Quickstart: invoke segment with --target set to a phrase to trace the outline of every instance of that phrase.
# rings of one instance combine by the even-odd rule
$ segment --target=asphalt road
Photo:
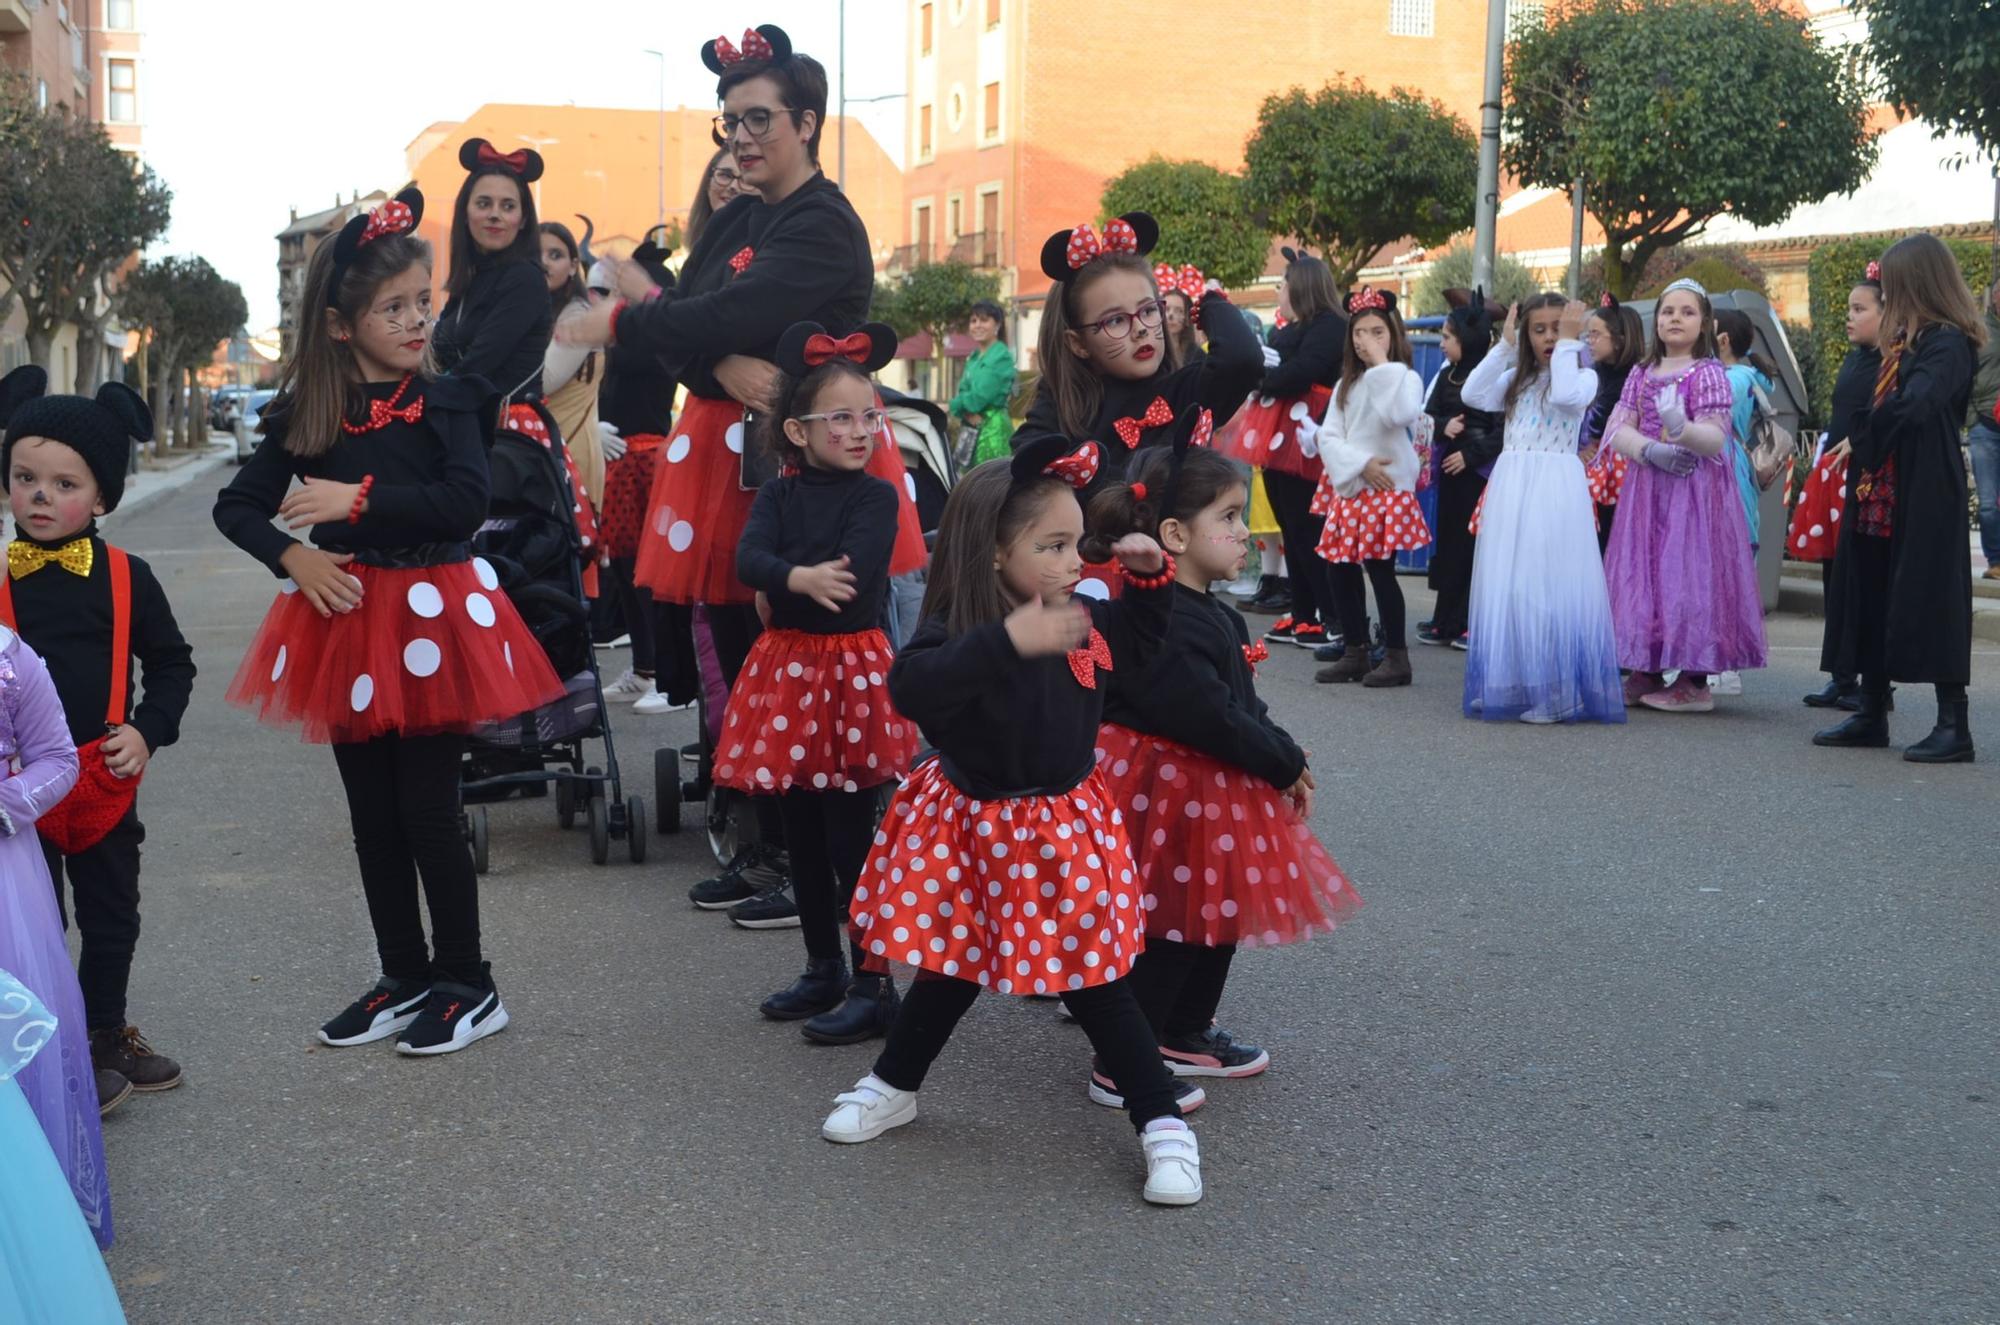
[[[1415,687],[1387,693],[1313,686],[1306,656],[1284,649],[1262,670],[1265,697],[1317,757],[1317,827],[1369,902],[1360,919],[1328,940],[1240,959],[1223,1019],[1274,1054],[1266,1077],[1217,1085],[1197,1118],[1208,1198],[1181,1212],[1141,1204],[1139,1151],[1123,1118],[1085,1100],[1086,1045],[1049,1004],[984,999],[933,1073],[918,1123],[862,1148],[824,1144],[817,1123],[875,1050],[813,1048],[755,1011],[803,962],[795,931],[749,934],[688,906],[684,890],[710,866],[700,833],[654,839],[648,864],[597,867],[545,800],[495,806],[485,932],[514,1026],[465,1054],[435,1061],[317,1047],[311,1032],[375,973],[332,757],[254,724],[221,697],[274,585],[212,531],[205,481],[118,525],[116,536],[158,570],[203,668],[181,744],[158,757],[146,782],[146,927],[132,989],[135,1020],[189,1072],[184,1089],[132,1101],[106,1122],[119,1240],[109,1261],[133,1322],[1117,1321],[1989,1321],[2000,1317],[1995,849],[2000,786],[2000,648],[1980,646],[1972,718],[1989,763],[1926,770],[1885,753],[1811,749],[1818,623],[1773,618],[1774,665],[1713,717],[1638,716],[1623,729],[1478,725],[1457,712],[1463,655],[1419,649]],[[618,709],[620,754],[649,801],[652,747],[691,739],[691,717],[640,718]],[[1901,741],[1929,730],[1929,696],[1906,692],[1894,726]]]

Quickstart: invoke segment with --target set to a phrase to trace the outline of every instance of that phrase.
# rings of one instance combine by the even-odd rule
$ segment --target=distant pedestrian
[[[967,333],[975,349],[966,362],[958,390],[950,402],[947,410],[961,430],[970,430],[972,446],[958,445],[961,463],[976,464],[1008,455],[1014,427],[1008,408],[1013,394],[1017,371],[1013,352],[1002,337],[1005,316],[999,305],[989,299],[974,303],[967,320]]]

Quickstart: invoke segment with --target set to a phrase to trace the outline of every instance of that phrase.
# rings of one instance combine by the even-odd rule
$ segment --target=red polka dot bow
[[[1200,411],[1188,442],[1189,447],[1206,447],[1211,444],[1213,435],[1213,412],[1205,408]]]
[[[415,227],[415,215],[412,208],[403,202],[392,200],[370,211],[366,224],[357,241],[357,247],[364,246],[381,237],[407,233]]]
[[[1351,311],[1380,310],[1387,308],[1387,300],[1382,291],[1370,288],[1365,288],[1353,296],[1350,306]]]
[[[1089,222],[1076,226],[1071,234],[1067,250],[1067,264],[1073,270],[1080,269],[1096,258],[1111,253],[1137,253],[1139,249],[1138,235],[1132,224],[1121,217],[1107,222],[1101,236]]]
[[[501,168],[518,175],[525,172],[529,163],[529,151],[525,148],[517,149],[510,153],[500,153],[488,143],[481,142],[477,150],[477,161],[482,166],[492,166]]]
[[[1099,631],[1093,627],[1085,646],[1069,652],[1066,656],[1069,667],[1079,684],[1088,689],[1096,689],[1096,670],[1114,671],[1112,655],[1107,642]]]
[[[1101,460],[1100,448],[1093,442],[1087,442],[1075,451],[1051,462],[1042,470],[1045,474],[1061,479],[1074,488],[1081,490],[1089,485],[1097,475]]]
[[[1198,303],[1206,283],[1206,278],[1199,268],[1191,264],[1184,264],[1177,270],[1169,263],[1160,263],[1155,265],[1154,271],[1156,286],[1162,296],[1174,291],[1179,291],[1193,304]]]
[[[806,340],[802,357],[808,366],[819,367],[837,357],[846,358],[858,364],[865,363],[873,350],[873,340],[866,332],[858,331],[838,339],[823,333],[812,335]]]
[[[741,275],[754,260],[754,249],[749,246],[745,246],[736,253],[728,260],[728,264],[736,274]]]
[[[1262,641],[1255,641],[1241,646],[1246,661],[1254,672],[1257,666],[1269,658],[1269,649]]]
[[[770,62],[775,58],[774,49],[766,38],[754,29],[745,29],[740,50],[725,36],[719,36],[715,39],[714,48],[717,62],[725,66],[731,66],[746,60]]]
[[[1143,415],[1122,417],[1114,422],[1113,429],[1120,441],[1129,449],[1136,447],[1145,429],[1168,425],[1173,421],[1174,416],[1171,406],[1164,398],[1156,396]]]

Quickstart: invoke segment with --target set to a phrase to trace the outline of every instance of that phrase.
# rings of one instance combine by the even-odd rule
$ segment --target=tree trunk
[[[1625,264],[1625,252],[1623,242],[1607,236],[1603,251],[1605,287],[1608,292],[1621,301],[1627,299],[1630,294],[1629,283],[1630,277]]]
[[[101,383],[99,378],[104,334],[110,315],[108,311],[90,320],[78,322],[78,336],[76,389],[79,394],[92,394]]]
[[[70,390],[70,384],[59,381],[54,368],[52,351],[54,335],[52,331],[39,331],[29,328],[26,337],[28,344],[30,362],[42,366],[49,374],[48,390],[50,394],[67,394]]]

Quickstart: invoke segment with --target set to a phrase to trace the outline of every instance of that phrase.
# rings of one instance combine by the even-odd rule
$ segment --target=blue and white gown
[[[1596,374],[1581,364],[1581,342],[1565,339],[1556,346],[1550,365],[1508,406],[1505,398],[1517,372],[1514,354],[1499,346],[1471,372],[1461,391],[1465,405],[1506,414],[1504,446],[1484,494],[1470,596],[1469,649],[1463,705],[1467,717],[1535,722],[1626,721],[1606,580],[1595,534],[1595,514],[1578,448],[1583,416],[1596,393]]]

